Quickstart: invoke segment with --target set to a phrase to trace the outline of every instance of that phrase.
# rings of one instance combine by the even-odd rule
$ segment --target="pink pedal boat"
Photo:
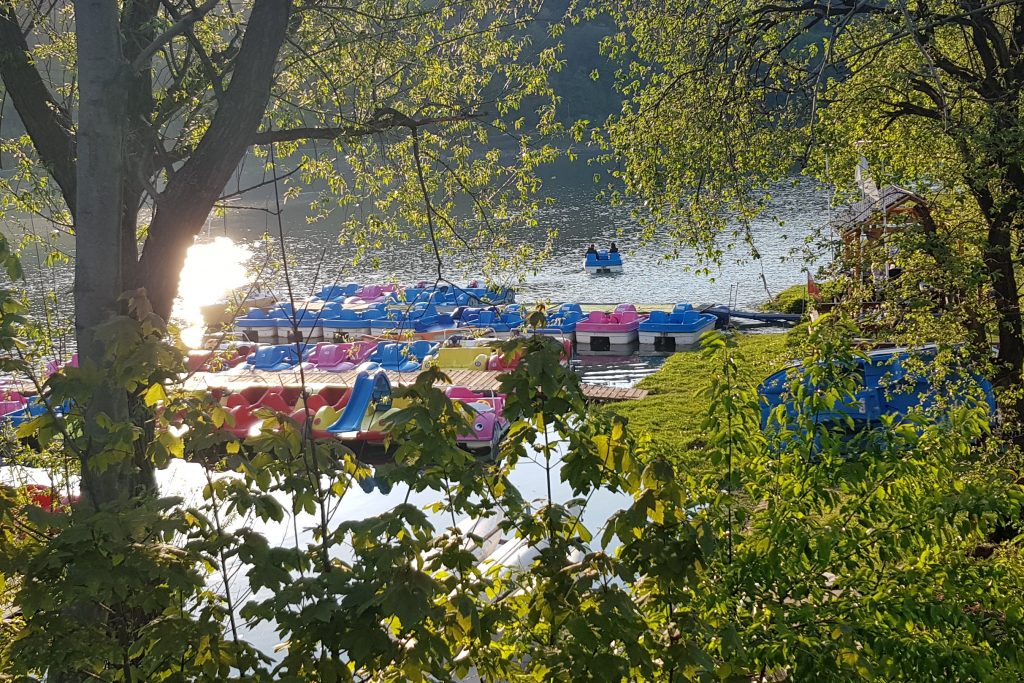
[[[578,350],[607,351],[632,345],[637,342],[639,325],[648,316],[638,314],[633,304],[619,304],[612,313],[601,311],[591,312],[587,317],[576,324],[576,342]]]
[[[398,289],[396,284],[374,284],[363,286],[355,295],[345,298],[343,304],[345,308],[359,308],[382,302],[398,302]]]
[[[13,391],[0,391],[0,417],[17,411],[22,410],[28,405],[28,398],[24,396],[20,393],[12,390]]]
[[[343,372],[351,370],[365,361],[376,349],[378,343],[367,341],[358,341],[349,343],[320,343],[311,351],[303,365],[304,369],[314,369],[329,372]]]
[[[472,423],[472,432],[458,437],[458,443],[466,450],[493,455],[497,452],[498,445],[508,429],[508,421],[502,416],[505,400],[504,396],[482,394],[461,386],[453,386],[446,389],[446,394],[451,400],[461,402],[475,414]]]

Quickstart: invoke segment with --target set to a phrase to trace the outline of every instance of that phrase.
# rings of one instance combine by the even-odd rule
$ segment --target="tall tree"
[[[761,210],[771,185],[799,169],[851,191],[855,168],[862,153],[885,180],[928,190],[938,186],[970,196],[983,220],[984,263],[997,311],[1002,379],[1009,384],[1019,380],[1024,364],[1024,344],[1017,279],[1021,230],[1024,225],[1024,131],[1019,114],[1024,85],[1024,3],[1015,1],[891,1],[719,0],[699,4],[670,0],[655,7],[642,3],[608,3],[606,8],[619,20],[621,32],[604,43],[610,55],[630,54],[635,60],[622,77],[632,96],[624,111],[610,122],[605,139],[625,160],[619,175],[629,190],[648,198],[653,222],[673,225],[681,237],[713,248],[726,216],[748,216]]]
[[[101,326],[133,305],[122,293],[143,288],[154,313],[166,320],[172,308],[184,255],[253,145],[273,154],[268,183],[297,173],[307,181],[326,180],[329,189],[317,208],[324,212],[371,198],[379,202],[378,229],[422,231],[438,249],[474,239],[452,214],[452,194],[469,192],[486,233],[513,214],[514,197],[530,206],[531,166],[554,153],[522,134],[520,155],[475,154],[490,132],[512,129],[512,115],[525,96],[540,107],[536,122],[552,127],[551,108],[535,97],[549,94],[542,74],[555,65],[550,51],[539,59],[524,59],[525,32],[536,8],[529,2],[508,4],[489,0],[454,3],[366,2],[294,5],[290,0],[254,0],[240,4],[222,0],[129,0],[119,3],[40,3],[28,0],[1,0],[0,5],[0,78],[28,136],[0,141],[0,149],[19,158],[24,172],[0,181],[6,204],[40,213],[72,229],[76,238],[75,313],[79,352],[83,365],[108,366],[109,339],[95,340]],[[100,504],[152,484],[142,455],[85,483]],[[138,402],[118,387],[100,382],[88,410],[123,421]],[[483,193],[494,181],[509,190]],[[293,168],[278,171],[281,158]]]

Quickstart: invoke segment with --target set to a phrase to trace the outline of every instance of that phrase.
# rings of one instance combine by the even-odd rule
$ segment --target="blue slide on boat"
[[[372,403],[376,403],[375,410],[382,411],[391,408],[391,385],[385,373],[381,372],[373,375],[366,372],[360,372],[354,384],[350,398],[338,420],[325,431],[332,433],[347,433],[360,431],[365,417]]]

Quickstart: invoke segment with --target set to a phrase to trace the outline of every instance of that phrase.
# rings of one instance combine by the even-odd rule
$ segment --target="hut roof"
[[[876,196],[867,196],[863,199],[848,206],[828,223],[832,228],[842,232],[850,230],[869,222],[878,216],[890,214],[894,210],[908,203],[922,204],[926,203],[924,199],[910,191],[895,185],[888,185],[881,189]]]

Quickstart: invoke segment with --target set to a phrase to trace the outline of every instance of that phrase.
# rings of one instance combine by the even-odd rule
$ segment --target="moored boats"
[[[319,343],[306,357],[303,364],[304,368],[328,372],[342,372],[352,370],[367,360],[376,349],[377,343],[366,341],[359,341],[346,343]]]
[[[672,312],[658,311],[651,312],[648,318],[640,323],[638,329],[638,338],[640,349],[646,351],[669,352],[692,347],[699,343],[701,335],[715,328],[717,316],[697,311],[688,303],[675,304]]]
[[[278,340],[278,325],[288,317],[285,310],[279,307],[272,307],[269,311],[253,306],[246,314],[235,319],[233,331],[236,336],[250,342],[265,344],[275,344]]]
[[[413,287],[409,287],[404,290],[405,299],[409,303],[432,303],[443,310],[466,306],[486,306],[507,304],[515,302],[515,293],[513,289],[506,287],[494,287],[480,286],[480,282],[473,280],[465,287],[448,284],[438,284],[432,285],[425,282],[420,282]]]
[[[311,349],[308,345],[291,343],[258,347],[255,352],[248,356],[245,363],[236,367],[246,370],[280,371],[294,368],[305,359]]]
[[[586,318],[576,323],[576,347],[579,352],[620,352],[631,350],[638,340],[639,325],[647,316],[640,316],[633,304],[620,304],[612,312],[596,311],[589,313]]]
[[[373,371],[379,369],[400,372],[417,372],[437,354],[438,344],[423,340],[418,340],[411,342],[380,342],[359,369],[365,371]]]
[[[522,330],[525,325],[525,321],[518,308],[510,310],[499,311],[493,308],[468,308],[461,311],[458,324],[463,327],[469,327],[490,330],[500,339],[506,339]]]
[[[470,431],[457,437],[457,441],[463,448],[474,452],[483,451],[493,455],[508,429],[509,423],[503,416],[505,397],[497,394],[490,395],[454,385],[445,391],[448,398],[462,403],[473,415]]]
[[[575,342],[576,324],[586,318],[579,303],[563,303],[555,310],[547,314],[544,326],[533,330],[534,333],[561,338],[567,338]]]

